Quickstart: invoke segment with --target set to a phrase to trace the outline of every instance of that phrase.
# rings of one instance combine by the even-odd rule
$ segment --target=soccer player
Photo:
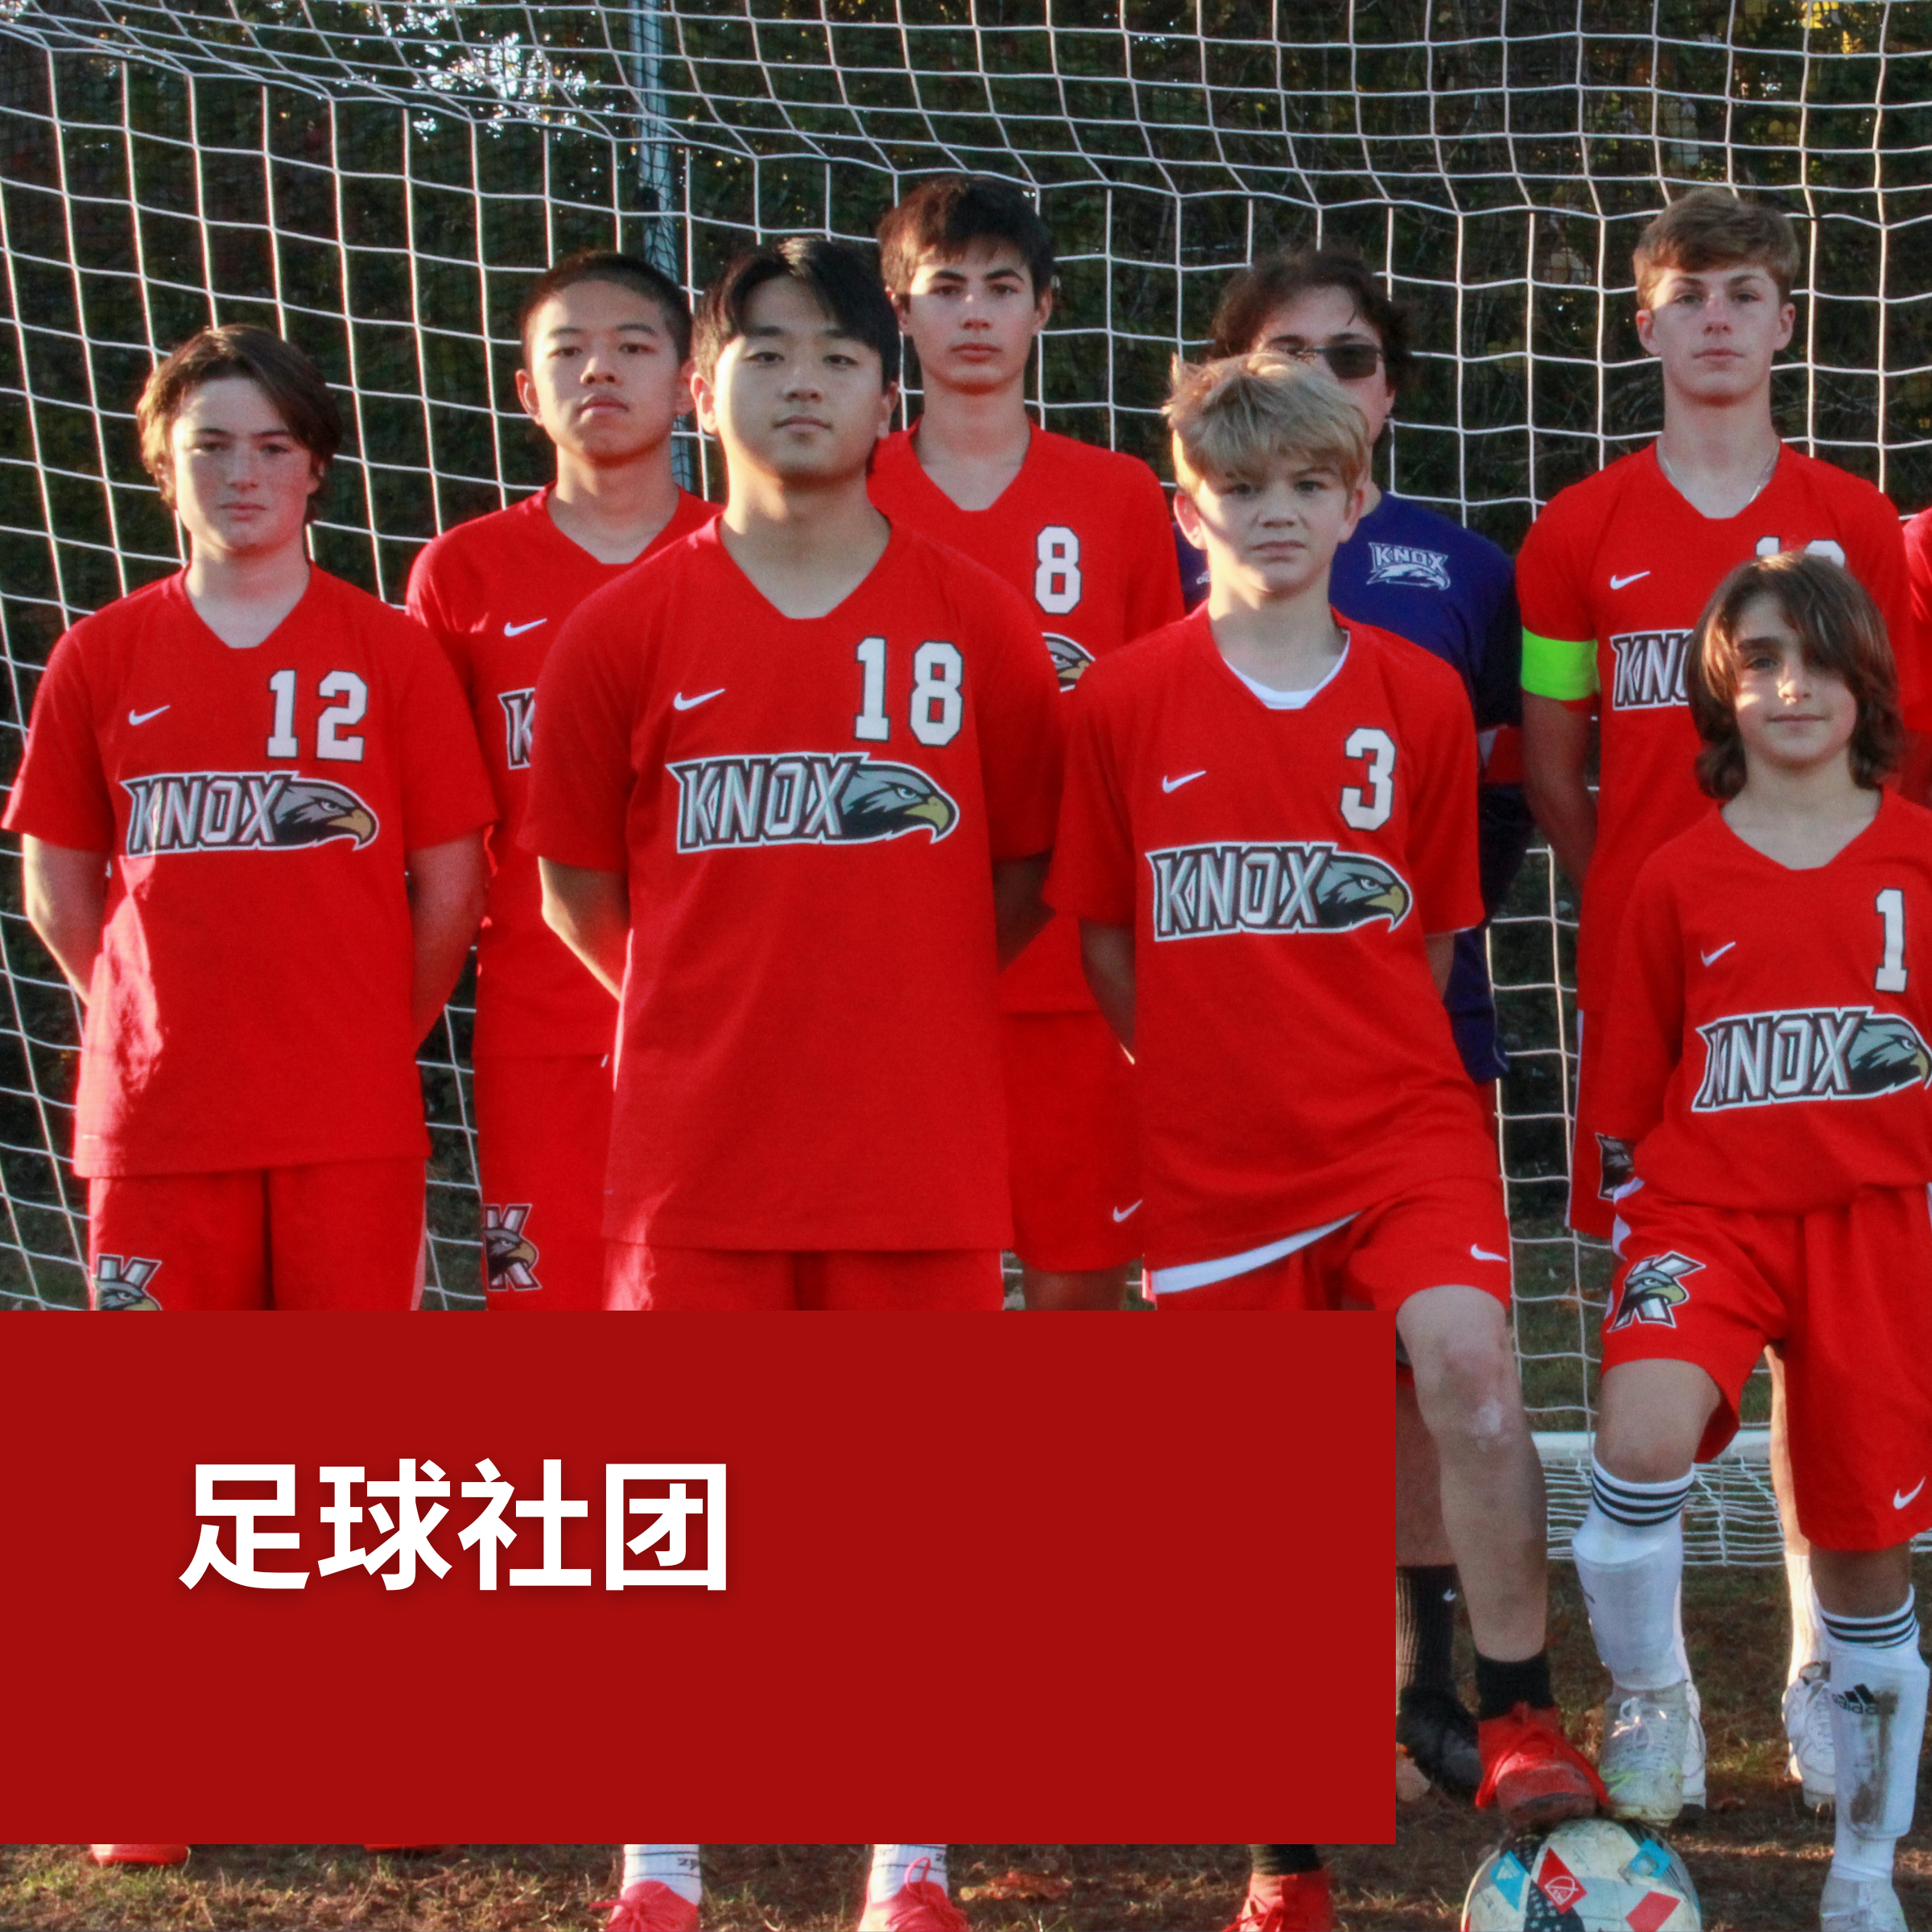
[[[1600,1653],[1612,1676],[1601,1769],[1617,1813],[1662,1824],[1674,1817],[1688,1699],[1676,1625],[1682,1555],[1681,1514],[1694,1460],[1716,1455],[1735,1432],[1743,1382],[1767,1344],[1784,1354],[1795,1495],[1829,1649],[1829,1709],[1839,1787],[1835,1852],[1821,1906],[1825,1932],[1903,1932],[1891,1879],[1894,1843],[1911,1820],[1927,1687],[1911,1584],[1909,1540],[1932,1524],[1932,815],[1881,788],[1901,735],[1893,667],[1879,609],[1850,574],[1818,555],[1790,552],[1741,565],[1723,582],[1691,642],[1686,680],[1702,787],[1719,806],[1650,858],[1629,895],[1604,1043],[1598,1120],[1616,1173],[1620,1266],[1607,1319],[1591,1506],[1573,1545]]]
[[[1873,595],[1886,617],[1909,701],[1920,688],[1897,516],[1873,486],[1782,444],[1771,418],[1770,385],[1774,357],[1791,339],[1798,243],[1784,215],[1719,188],[1699,188],[1673,202],[1645,228],[1633,255],[1639,339],[1662,369],[1665,426],[1657,442],[1554,497],[1533,526],[1517,564],[1524,634],[1524,774],[1530,803],[1558,859],[1582,894],[1577,971],[1580,1059],[1570,1206],[1571,1225],[1601,1239],[1610,1235],[1612,1183],[1602,1174],[1596,1104],[1601,1022],[1612,994],[1617,938],[1636,874],[1651,852],[1695,822],[1703,809],[1692,774],[1698,741],[1686,709],[1684,662],[1690,637],[1715,587],[1739,562],[1797,547],[1843,563]],[[1830,1769],[1804,1759],[1819,1739],[1807,1707],[1823,1691],[1806,1561],[1785,1513],[1794,1637],[1785,1725],[1809,1792],[1828,1792]],[[1594,796],[1587,779],[1595,724],[1600,782]]]
[[[1025,383],[1035,342],[1053,310],[1055,255],[1051,234],[1025,195],[1006,184],[956,174],[927,180],[886,215],[879,227],[881,272],[923,380],[923,415],[880,448],[871,480],[872,499],[886,514],[988,565],[1028,599],[1044,627],[1061,691],[1070,691],[1091,662],[1183,614],[1165,493],[1145,463],[1035,428],[1026,409]],[[1015,1236],[1028,1308],[1118,1308],[1139,1241],[1137,1163],[1126,1059],[1084,981],[1074,923],[1058,919],[1005,971],[999,983]]]
[[[1494,1107],[1495,1084],[1506,1070],[1487,965],[1486,923],[1502,906],[1527,848],[1533,827],[1520,786],[1521,633],[1511,561],[1490,540],[1417,502],[1384,490],[1370,477],[1360,520],[1335,553],[1328,592],[1337,613],[1419,645],[1455,669],[1463,685],[1481,757],[1478,844],[1484,924],[1457,934],[1445,1000],[1462,1065]],[[1412,368],[1410,315],[1389,297],[1358,252],[1345,245],[1273,254],[1238,274],[1223,292],[1210,332],[1214,358],[1266,350],[1323,362],[1363,416],[1371,447],[1381,440]],[[1397,1740],[1430,1778],[1468,1794],[1480,1781],[1474,1718],[1458,1697],[1454,1675],[1454,1609],[1459,1588],[1442,1520],[1435,1453],[1406,1374],[1397,1385]],[[1185,559],[1198,560],[1200,594],[1206,595],[1205,557],[1183,539]]]
[[[1364,418],[1324,371],[1267,353],[1182,372],[1168,407],[1184,526],[1209,556],[1212,593],[1203,610],[1092,669],[1075,698],[1066,794],[1048,899],[1080,920],[1086,968],[1100,1005],[1137,1059],[1150,1284],[1161,1309],[1277,1309],[1367,1302],[1393,1312],[1440,1456],[1444,1511],[1476,1639],[1484,1803],[1523,1827],[1592,1810],[1595,1780],[1561,1734],[1545,1648],[1544,1513],[1541,1473],[1522,1409],[1508,1323],[1510,1243],[1492,1138],[1457,1055],[1439,994],[1457,931],[1478,923],[1475,742],[1459,680],[1434,657],[1367,624],[1338,621],[1326,597],[1331,558],[1360,516],[1368,454]]]
[[[1000,1308],[1000,1252],[1010,1232],[997,1032],[996,967],[1035,933],[1060,772],[1059,696],[1038,630],[1017,594],[985,570],[881,515],[866,496],[866,467],[895,400],[900,338],[893,308],[863,257],[826,241],[799,238],[739,257],[704,298],[694,341],[700,419],[722,444],[729,487],[723,515],[580,605],[543,668],[526,843],[542,857],[546,918],[623,1003],[605,1215],[607,1306],[629,1308]]]
[[[188,535],[188,568],[86,617],[58,644],[36,695],[27,753],[4,822],[23,836],[27,914],[87,1007],[74,1145],[75,1170],[88,1179],[93,1305],[99,1310],[410,1309],[420,1294],[427,1139],[414,1054],[460,972],[485,893],[482,830],[494,815],[474,737],[447,664],[416,625],[309,563],[304,530],[341,435],[328,388],[301,352],[262,329],[232,324],[199,332],[154,371],[136,411],[143,461]]]
[[[410,577],[409,607],[448,651],[467,694],[496,795],[495,867],[479,947],[474,1067],[486,1307],[510,1311],[602,1307],[602,1177],[609,1139],[617,1007],[611,996],[543,923],[536,858],[517,844],[530,783],[535,686],[551,647],[575,606],[638,561],[696,530],[713,512],[676,485],[671,460],[673,427],[689,404],[689,310],[678,287],[646,262],[624,254],[587,250],[562,260],[536,280],[518,317],[525,363],[517,374],[518,398],[556,449],[556,482],[514,506],[451,530],[422,552]]]
[[[947,1846],[874,1844],[859,1932],[966,1932],[967,1922],[947,1892]],[[605,1932],[697,1932],[702,1895],[700,1847],[696,1844],[625,1845],[624,1886],[621,1899],[613,1902]]]

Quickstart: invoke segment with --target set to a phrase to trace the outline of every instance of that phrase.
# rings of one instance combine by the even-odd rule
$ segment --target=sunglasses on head
[[[1339,381],[1359,381],[1375,374],[1383,361],[1384,351],[1377,344],[1352,341],[1319,345],[1290,346],[1281,343],[1269,343],[1268,348],[1305,362],[1320,358]]]

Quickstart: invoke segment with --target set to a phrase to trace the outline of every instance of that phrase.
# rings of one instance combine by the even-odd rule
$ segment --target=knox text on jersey
[[[1610,1331],[1620,1331],[1636,1323],[1675,1327],[1674,1307],[1690,1299],[1690,1290],[1682,1285],[1682,1277],[1702,1271],[1703,1265],[1673,1250],[1662,1255],[1647,1257],[1633,1265],[1624,1281],[1613,1314],[1608,1325]]]
[[[540,1258],[539,1250],[522,1230],[531,1211],[530,1203],[502,1205],[485,1203],[482,1208],[484,1257],[489,1290],[530,1290],[543,1286],[534,1270]]]
[[[534,687],[498,692],[498,701],[505,715],[506,766],[512,770],[527,768],[530,761],[535,695]]]
[[[680,787],[677,842],[679,852],[785,844],[877,842],[923,830],[935,843],[947,836],[960,816],[956,803],[926,774],[914,767],[871,758],[863,753],[800,752],[705,758],[671,765]]]
[[[1932,1083],[1932,1051],[1909,1022],[1895,1014],[1876,1013],[1868,1006],[1776,1011],[1728,1016],[1698,1027],[1707,1049],[1705,1070],[1692,1109],[1699,1113],[1810,1100],[1862,1099]]]
[[[1368,545],[1372,564],[1368,582],[1372,584],[1389,583],[1430,587],[1447,591],[1451,584],[1447,553],[1414,546],[1372,542]]]
[[[304,778],[290,771],[155,774],[120,780],[132,802],[125,847],[129,858],[174,852],[295,849],[347,837],[360,848],[375,839],[380,828],[376,814],[354,791],[336,782]]]
[[[163,1263],[158,1259],[103,1253],[97,1257],[94,1266],[95,1306],[97,1311],[161,1311],[162,1305],[147,1286]]]
[[[1263,934],[1347,931],[1384,919],[1392,931],[1403,921],[1412,902],[1412,894],[1400,877],[1379,858],[1340,850],[1331,843],[1255,843],[1232,841],[1150,851],[1146,856],[1154,876],[1154,934],[1157,941],[1243,933]]]
[[[1633,633],[1614,636],[1609,640],[1616,662],[1612,704],[1617,711],[1663,708],[1686,705],[1685,667],[1692,632],[1683,629]]]

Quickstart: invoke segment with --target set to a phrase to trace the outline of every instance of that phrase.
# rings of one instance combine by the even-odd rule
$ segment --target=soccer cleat
[[[605,1932],[696,1932],[700,1917],[698,1906],[671,1888],[658,1881],[646,1880],[629,1886],[617,1901],[598,1901],[592,1909],[612,1912]]]
[[[1474,1802],[1479,1808],[1497,1807],[1512,1831],[1540,1831],[1567,1818],[1592,1816],[1607,1796],[1596,1769],[1563,1736],[1558,1711],[1553,1705],[1538,1711],[1521,1702],[1506,1715],[1480,1721],[1477,1740],[1486,1769]]]
[[[1820,1932],[1908,1932],[1907,1922],[1891,1882],[1881,1880],[1856,1880],[1827,1875],[1821,1901]]]
[[[1474,1716],[1451,1690],[1405,1689],[1400,1696],[1396,1735],[1418,1767],[1428,1779],[1463,1796],[1472,1794],[1483,1781],[1483,1765]]]
[[[857,1932],[968,1932],[968,1921],[943,1887],[929,1880],[930,1860],[922,1857],[911,1864],[902,1887],[886,1898],[866,1903]]]
[[[1278,1877],[1253,1877],[1240,1914],[1227,1932],[1333,1932],[1335,1926],[1327,1872],[1324,1868]]]
[[[1612,1817],[1660,1826],[1673,1823],[1682,1808],[1685,1765],[1691,1720],[1687,1683],[1682,1682],[1653,1690],[1634,1690],[1616,1686],[1605,1705],[1600,1771],[1608,1796],[1607,1808]]]
[[[187,1845],[128,1843],[91,1844],[89,1848],[93,1862],[102,1866],[121,1864],[149,1866],[172,1866],[187,1862],[191,1849]]]
[[[1701,1720],[1701,1699],[1694,1682],[1686,1682],[1690,1721],[1686,1729],[1682,1777],[1682,1802],[1685,1810],[1704,1810],[1707,1802],[1706,1740]]]
[[[1804,1802],[1815,1810],[1835,1803],[1835,1757],[1830,1720],[1829,1663],[1808,1663],[1786,1688],[1782,1705],[1785,1729],[1790,1744],[1788,1769],[1790,1778],[1802,1783]]]
[[[1405,1747],[1398,1742],[1395,1746],[1396,1778],[1396,1795],[1398,1803],[1415,1802],[1426,1795],[1431,1786],[1429,1779],[1415,1764]]]

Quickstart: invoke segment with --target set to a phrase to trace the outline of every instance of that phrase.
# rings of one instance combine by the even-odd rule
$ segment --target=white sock
[[[1652,1690],[1686,1680],[1688,1674],[1683,1653],[1679,1604],[1682,1561],[1681,1511],[1693,1476],[1661,1484],[1631,1483],[1615,1477],[1592,1462],[1592,1505],[1573,1538],[1572,1550],[1600,1656],[1620,1687]]]
[[[1820,1612],[1831,1673],[1831,1721],[1836,1769],[1836,1821],[1831,1874],[1851,1880],[1889,1880],[1896,1842],[1910,1827],[1927,1702],[1929,1670],[1918,1649],[1919,1633],[1913,1597],[1909,1594],[1899,1612],[1876,1618],[1853,1618]]]
[[[1812,1585],[1810,1551],[1795,1552],[1787,1549],[1784,1555],[1791,1616],[1791,1645],[1786,1683],[1796,1682],[1806,1666],[1826,1661],[1825,1641]]]
[[[647,1880],[662,1884],[695,1905],[701,1901],[700,1846],[696,1844],[625,1845],[623,1889]]]
[[[881,1903],[902,1890],[912,1868],[923,1861],[927,1868],[914,1875],[923,1881],[932,1883],[945,1891],[948,1885],[946,1845],[902,1845],[874,1844],[867,1895],[869,1903]]]

